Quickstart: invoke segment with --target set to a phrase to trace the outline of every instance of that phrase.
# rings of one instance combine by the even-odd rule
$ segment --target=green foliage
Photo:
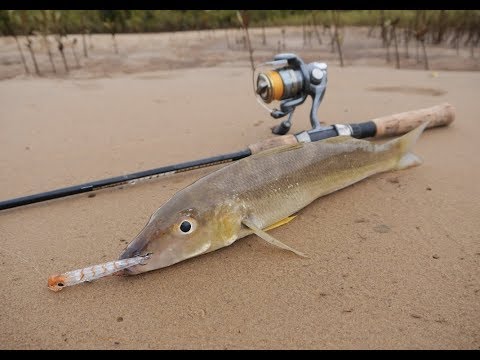
[[[55,26],[57,32],[66,33],[80,33],[84,30],[94,33],[149,32],[176,31],[239,27],[236,10],[46,10],[50,15],[49,27]],[[384,10],[385,18],[391,20],[399,18],[398,27],[415,26],[428,26],[432,30],[440,28],[455,29],[459,27],[466,29],[480,29],[480,12],[476,10],[445,10],[426,10],[422,11],[408,10]],[[268,26],[300,25],[310,21],[312,10],[248,10],[249,27]],[[34,30],[40,30],[43,25],[41,10],[28,10],[18,11],[0,10],[0,31],[4,36],[9,33],[8,26],[17,33],[30,33]],[[380,10],[339,10],[342,25],[349,26],[368,26],[379,25]],[[328,10],[314,10],[317,25],[329,26],[332,20]]]
[[[0,34],[5,36],[9,36],[21,34],[26,33],[30,33],[33,27],[32,22],[33,22],[28,13],[24,10],[0,10]]]
[[[12,26],[8,10],[0,10],[0,34],[4,36],[13,35],[12,32]]]

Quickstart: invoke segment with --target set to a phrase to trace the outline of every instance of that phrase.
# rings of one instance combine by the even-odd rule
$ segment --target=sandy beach
[[[129,241],[142,229],[152,213],[174,193],[215,168],[202,169],[125,186],[0,212],[0,300],[3,306],[0,322],[0,349],[275,349],[279,348],[298,349],[480,349],[480,166],[478,132],[480,72],[471,71],[425,71],[418,69],[399,70],[373,64],[352,64],[342,69],[332,60],[329,67],[329,85],[318,116],[328,123],[358,122],[381,116],[450,102],[456,109],[456,121],[449,127],[425,131],[414,151],[425,161],[420,167],[377,175],[320,199],[303,209],[291,223],[271,231],[272,235],[309,255],[307,260],[273,247],[252,235],[228,247],[163,269],[131,277],[113,277],[55,292],[46,288],[48,275],[116,259]],[[255,102],[247,54],[236,62],[210,49],[211,63],[121,71],[110,74],[79,69],[70,76],[34,78],[12,72],[0,82],[0,200],[223,153],[235,151],[271,136],[270,127],[278,123]],[[292,133],[309,128],[309,102],[295,113]],[[10,48],[5,39],[0,42],[0,54],[6,55]],[[301,49],[293,50],[303,57]]]

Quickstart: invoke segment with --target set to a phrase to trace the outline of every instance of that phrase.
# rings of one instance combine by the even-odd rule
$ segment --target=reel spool
[[[305,64],[297,55],[288,53],[276,55],[273,61],[262,64],[254,71],[254,90],[257,96],[257,101],[268,111],[273,118],[278,119],[288,115],[288,119],[271,129],[274,134],[283,135],[287,133],[291,127],[291,121],[293,113],[296,107],[304,102],[309,95],[312,97],[312,105],[310,115],[310,119],[312,126],[312,130],[317,130],[322,128],[317,115],[318,108],[323,98],[326,89],[327,81],[327,65],[324,63],[313,62],[309,64]],[[257,69],[268,67],[271,69],[259,73]],[[279,108],[275,107],[268,107],[266,104],[278,105]]]

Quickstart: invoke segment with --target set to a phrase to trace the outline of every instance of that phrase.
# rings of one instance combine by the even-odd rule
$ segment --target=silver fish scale
[[[247,210],[247,216],[252,215],[260,228],[264,228],[300,210],[317,198],[361,180],[375,173],[389,170],[395,163],[397,158],[394,151],[388,147],[373,144],[367,141],[354,139],[349,137],[338,137],[333,139],[312,143],[307,143],[298,148],[294,147],[290,150],[286,149],[282,151],[254,155],[225,167],[199,180],[195,185],[211,188],[207,193],[223,193],[224,200],[235,196],[243,203]]]

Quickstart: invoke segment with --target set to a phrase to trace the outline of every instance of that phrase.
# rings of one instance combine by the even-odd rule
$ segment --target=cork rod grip
[[[376,125],[377,129],[375,137],[390,136],[394,136],[403,134],[415,128],[425,121],[429,121],[427,128],[450,125],[449,124],[454,121],[455,115],[454,107],[448,103],[444,103],[439,105],[427,108],[400,113],[377,118],[372,120]]]

